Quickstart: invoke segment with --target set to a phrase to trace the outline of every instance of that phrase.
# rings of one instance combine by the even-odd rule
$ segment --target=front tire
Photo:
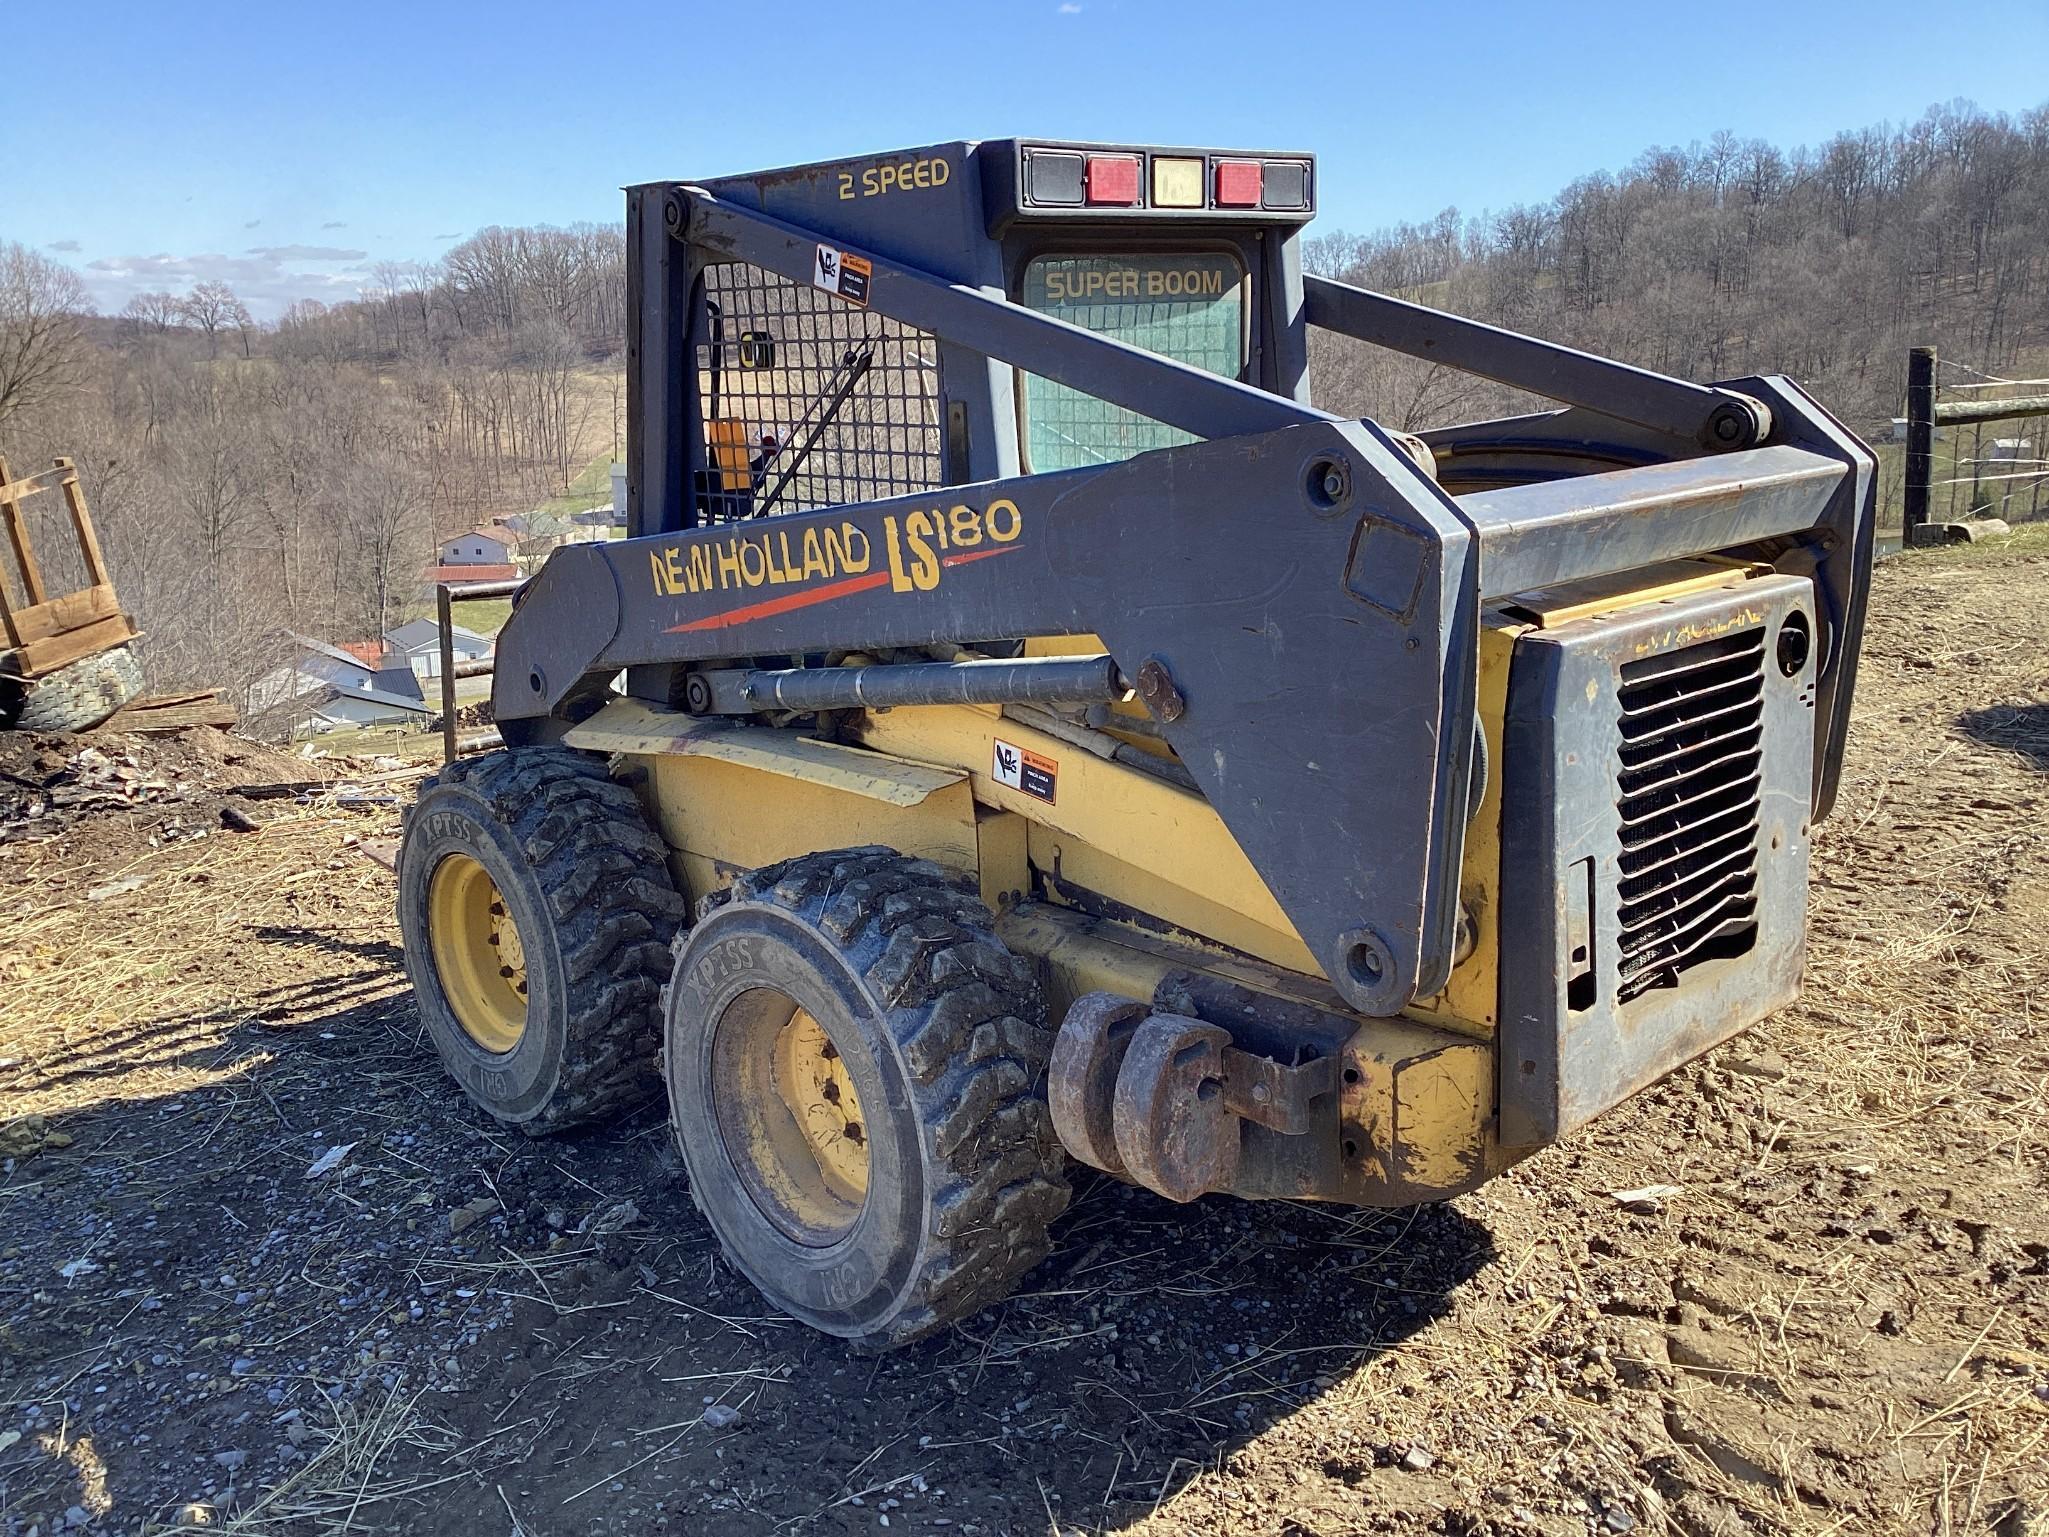
[[[992,935],[989,913],[963,884],[932,863],[868,848],[812,855],[742,875],[681,946],[669,995],[664,1056],[674,1130],[696,1199],[732,1263],[777,1305],[809,1325],[875,1349],[906,1344],[1005,1296],[1048,1249],[1047,1228],[1070,1196],[1043,1088],[1051,1040],[1036,976]]]
[[[537,1136],[616,1116],[655,1094],[660,991],[684,908],[666,867],[664,844],[648,826],[632,791],[611,780],[602,761],[567,749],[537,746],[458,760],[427,782],[408,814],[398,868],[399,910],[406,962],[425,1029],[450,1073],[478,1105],[499,1120]]]

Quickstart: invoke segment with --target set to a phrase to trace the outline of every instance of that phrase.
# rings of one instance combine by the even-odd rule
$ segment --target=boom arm
[[[809,284],[822,246],[868,264],[867,307],[940,338],[1213,440],[1141,455],[1119,465],[933,489],[928,493],[557,551],[501,635],[493,706],[508,740],[531,739],[621,668],[1043,635],[1098,633],[1126,677],[1156,663],[1186,706],[1161,729],[1342,994],[1363,1013],[1387,1014],[1440,988],[1452,969],[1475,714],[1477,632],[1483,599],[1681,555],[1733,550],[1814,577],[1830,633],[1818,701],[1815,812],[1832,798],[1871,556],[1871,455],[1783,379],[1704,388],[1326,283],[1313,286],[1307,317],[1578,402],[1576,409],[1473,430],[1476,466],[1503,451],[1601,458],[1597,437],[1635,437],[1621,468],[1528,486],[1503,476],[1455,498],[1380,431],[1113,340],[695,188],[672,186],[663,205],[671,242]],[[653,429],[671,438],[701,418],[688,398]],[[645,399],[632,412],[635,433],[650,431]]]

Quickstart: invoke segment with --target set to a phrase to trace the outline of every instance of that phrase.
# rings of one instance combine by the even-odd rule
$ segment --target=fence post
[[[1914,543],[1914,530],[1928,523],[1932,462],[1935,396],[1936,348],[1925,346],[1910,350],[1907,389],[1907,449],[1905,467],[1902,545],[1910,548]]]

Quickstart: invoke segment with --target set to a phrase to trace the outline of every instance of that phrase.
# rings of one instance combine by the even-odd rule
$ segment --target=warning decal
[[[998,783],[1049,803],[1056,802],[1057,762],[996,738],[993,744],[993,776]]]
[[[866,307],[868,303],[872,264],[867,258],[821,243],[816,248],[813,282],[815,286],[857,306]]]

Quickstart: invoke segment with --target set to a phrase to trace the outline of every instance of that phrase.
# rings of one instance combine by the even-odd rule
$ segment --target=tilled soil
[[[540,1143],[507,1133],[469,1108],[419,1040],[400,965],[389,875],[352,846],[394,833],[394,811],[316,796],[253,806],[260,831],[234,834],[193,813],[102,806],[0,849],[0,1532],[150,1532],[181,1522],[255,1533],[889,1532],[1989,1533],[2019,1537],[2049,1529],[2049,1179],[2045,1179],[2049,949],[2049,565],[2038,544],[1892,562],[1880,570],[1842,799],[1819,840],[1805,1001],[1467,1199],[1390,1214],[1210,1200],[1183,1209],[1110,1181],[1083,1182],[1050,1257],[1014,1299],[919,1347],[871,1359],[777,1317],[723,1262],[689,1197],[657,1106],[604,1131]]]

